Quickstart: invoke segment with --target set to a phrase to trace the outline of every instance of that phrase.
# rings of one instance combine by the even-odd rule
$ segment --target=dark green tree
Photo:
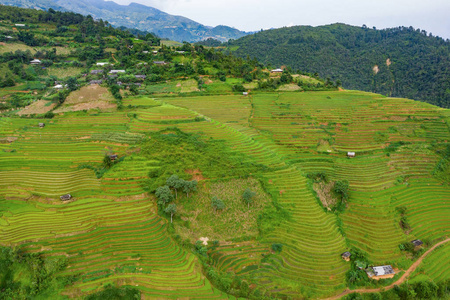
[[[166,185],[164,186],[156,188],[155,195],[158,199],[158,204],[164,207],[166,204],[173,200],[173,195],[169,187],[169,186]]]
[[[225,205],[223,201],[215,196],[211,199],[211,203],[214,210],[216,213],[219,210],[223,210],[225,207]]]

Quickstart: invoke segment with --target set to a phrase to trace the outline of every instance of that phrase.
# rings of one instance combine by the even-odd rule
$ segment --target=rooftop
[[[375,276],[381,276],[386,275],[395,274],[394,270],[393,270],[392,266],[388,265],[384,265],[386,266],[381,266],[373,267],[373,269]]]

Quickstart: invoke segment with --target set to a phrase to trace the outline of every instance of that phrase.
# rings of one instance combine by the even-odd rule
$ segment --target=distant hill
[[[377,30],[364,27],[357,27],[341,24],[334,24],[320,27],[300,26],[264,31],[232,41],[228,45],[229,51],[242,57],[254,57],[264,63],[270,63],[274,67],[286,66],[308,72],[318,72],[321,77],[329,77],[334,81],[340,80],[345,88],[375,92],[390,96],[410,98],[427,102],[444,107],[450,107],[450,41],[429,35],[424,31],[410,27],[403,27],[381,30]]]
[[[225,41],[242,37],[249,34],[227,26],[208,27],[184,17],[171,15],[154,8],[136,3],[132,3],[127,6],[118,4],[112,1],[94,0],[74,0],[70,1],[60,0],[0,0],[0,4],[22,7],[26,8],[47,9],[52,8],[56,10],[70,11],[86,15],[90,15],[97,19],[103,19],[118,27],[122,26],[152,32],[161,37],[181,42],[183,41],[194,42],[203,40],[209,38],[213,38],[221,41]]]

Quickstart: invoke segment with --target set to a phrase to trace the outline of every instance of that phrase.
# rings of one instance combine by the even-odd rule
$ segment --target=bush
[[[274,243],[273,245],[272,243],[271,249],[275,252],[280,253],[282,251],[283,245],[279,243]]]

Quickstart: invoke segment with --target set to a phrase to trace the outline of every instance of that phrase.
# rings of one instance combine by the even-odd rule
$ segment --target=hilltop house
[[[35,59],[31,61],[30,60],[30,64],[35,65],[41,64],[41,61],[39,59]]]
[[[347,251],[347,252],[342,253],[341,255],[342,259],[344,259],[346,261],[350,261],[350,259],[351,253]]]
[[[124,70],[112,70],[108,73],[110,74],[114,74],[123,73],[127,72]]]
[[[118,157],[119,156],[115,154],[113,155],[109,155],[109,158],[112,160],[110,161],[115,161]]]
[[[44,128],[45,127],[45,123],[40,123],[37,125],[41,128]]]
[[[356,156],[356,153],[354,152],[347,152],[347,156],[350,158],[352,158]]]
[[[67,201],[71,199],[73,197],[69,194],[67,194],[60,196],[60,199],[63,201]]]
[[[283,70],[280,68],[276,69],[271,70],[271,73],[283,73]]]

